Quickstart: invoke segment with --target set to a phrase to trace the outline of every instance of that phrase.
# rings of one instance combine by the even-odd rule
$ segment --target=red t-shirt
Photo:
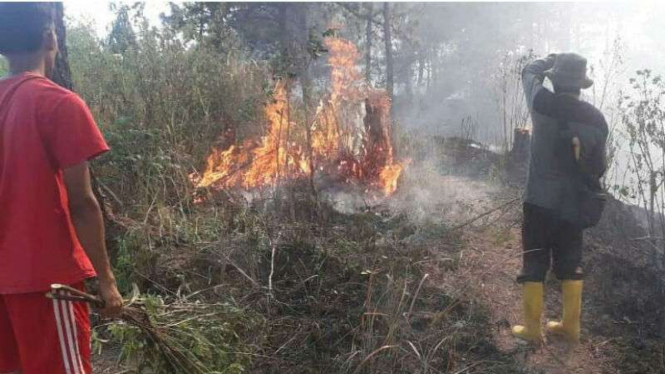
[[[0,294],[28,293],[48,290],[52,283],[72,284],[94,276],[95,272],[77,237],[69,212],[67,195],[62,170],[90,159],[109,150],[86,104],[75,94],[36,74],[27,73],[0,81]]]

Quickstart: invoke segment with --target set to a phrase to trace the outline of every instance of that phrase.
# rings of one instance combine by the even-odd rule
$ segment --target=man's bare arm
[[[123,304],[122,298],[117,288],[115,279],[106,250],[105,239],[105,232],[102,214],[99,204],[92,190],[90,174],[87,161],[64,170],[64,179],[68,195],[70,212],[79,240],[97,273],[100,286],[100,295],[106,304],[105,308],[100,312],[104,315],[110,317],[117,317],[121,311]]]

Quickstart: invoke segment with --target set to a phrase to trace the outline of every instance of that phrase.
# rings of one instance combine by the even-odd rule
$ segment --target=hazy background
[[[414,132],[423,136],[460,136],[473,138],[498,150],[506,151],[511,147],[513,129],[530,126],[519,81],[519,72],[526,61],[554,52],[573,51],[588,57],[591,76],[597,83],[583,94],[585,98],[603,110],[613,130],[613,145],[616,149],[612,171],[612,183],[631,184],[625,179],[628,151],[618,101],[637,69],[649,68],[657,75],[665,71],[665,55],[662,47],[665,37],[662,21],[665,17],[665,5],[661,2],[569,2],[561,3],[391,3],[392,40],[394,83],[394,115],[397,131]],[[355,42],[360,51],[359,67],[366,71],[367,23],[363,18],[368,4],[348,3],[320,3],[311,5],[306,16],[310,27],[309,33],[320,33],[331,27],[338,28],[343,36]],[[68,21],[72,27],[83,25],[98,37],[101,43],[108,42],[120,9],[133,7],[134,2],[97,2],[65,1]],[[267,60],[274,53],[273,42],[281,37],[270,31],[270,19],[266,21],[259,12],[256,18],[246,17],[244,26],[234,26],[242,34],[232,34],[230,39],[246,39],[232,47],[256,60]],[[374,3],[375,20],[371,25],[373,41],[368,75],[375,87],[387,86],[387,64],[381,15],[382,3]],[[141,15],[151,28],[163,29],[163,16],[169,17],[187,8],[183,2],[148,2],[143,5]],[[293,23],[291,35],[308,34],[305,30],[298,31],[296,16],[286,16],[286,29]],[[189,48],[202,41],[177,34]],[[314,78],[321,76],[320,61],[312,67]],[[135,19],[134,30],[140,28]]]
[[[659,73],[665,69],[665,56],[661,45],[665,40],[665,31],[661,25],[665,15],[665,5],[661,2],[594,2],[584,3],[400,3],[395,5],[395,12],[404,14],[397,27],[401,32],[412,34],[407,43],[396,39],[396,77],[395,96],[404,96],[407,90],[416,91],[408,101],[395,99],[402,124],[408,128],[422,129],[431,134],[449,134],[455,131],[463,118],[470,116],[477,119],[480,127],[477,136],[484,141],[497,141],[494,122],[502,121],[496,94],[499,85],[497,77],[518,56],[524,55],[530,50],[540,56],[559,51],[575,51],[588,57],[596,87],[586,92],[590,101],[598,100],[608,84],[604,106],[612,101],[617,92],[635,70],[647,67]],[[111,8],[112,2],[99,2],[67,1],[66,10],[71,23],[89,23],[101,39],[108,35],[115,15]],[[171,15],[169,2],[146,2],[144,14],[152,26],[161,27],[160,14]],[[419,77],[417,62],[407,55],[415,49],[424,50],[435,66],[427,66],[423,75]],[[345,24],[347,31],[361,37],[365,30]],[[410,75],[414,86],[420,78],[421,87],[406,87],[404,75]],[[113,2],[117,6],[131,2]],[[378,45],[376,55],[382,54]],[[377,24],[375,33],[381,31]],[[377,66],[378,74],[382,66]]]

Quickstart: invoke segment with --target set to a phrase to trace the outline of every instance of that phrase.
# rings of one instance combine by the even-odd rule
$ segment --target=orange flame
[[[362,99],[363,92],[367,89],[366,83],[363,78],[360,71],[357,67],[357,62],[361,56],[356,46],[351,42],[345,39],[328,37],[324,41],[329,53],[328,63],[331,67],[331,74],[332,88],[331,101],[336,103],[343,101],[357,101]]]
[[[230,148],[224,151],[213,150],[207,161],[207,166],[202,178],[198,183],[198,187],[208,187],[220,181],[224,181],[225,186],[231,185],[238,181],[240,174],[234,175],[233,170],[239,165],[243,163],[244,154],[238,151],[240,149],[233,144]]]
[[[239,186],[249,189],[273,184],[282,176],[286,175],[290,177],[303,175],[309,172],[308,164],[304,158],[301,147],[288,142],[288,136],[291,126],[289,115],[289,106],[285,81],[280,81],[276,86],[271,103],[267,105],[265,110],[268,123],[268,131],[258,146],[252,147],[252,142],[247,142],[242,146],[233,145],[223,152],[214,148],[207,160],[207,167],[196,187],[220,186],[225,187],[232,187]]]
[[[342,118],[345,112],[340,108],[349,103],[357,104],[362,101],[363,92],[366,87],[359,70],[357,66],[357,62],[361,55],[353,43],[345,39],[328,37],[324,41],[329,53],[328,62],[331,68],[331,81],[332,90],[327,100],[323,101],[319,108],[317,119],[314,125],[312,146],[314,155],[328,157],[337,156],[349,142],[345,135],[353,133],[342,127],[346,118]]]
[[[395,192],[405,165],[394,160],[390,129],[390,101],[385,91],[372,89],[364,80],[356,64],[361,55],[353,43],[342,38],[326,38],[325,43],[329,51],[328,61],[331,69],[331,92],[320,104],[311,131],[311,153],[304,151],[305,127],[291,121],[288,81],[281,80],[276,85],[272,100],[266,107],[267,131],[259,142],[248,141],[241,145],[234,145],[223,151],[213,149],[207,160],[206,168],[200,179],[191,179],[199,187],[213,187],[224,188],[239,187],[248,189],[279,184],[281,178],[291,180],[305,177],[312,172],[310,165],[315,165],[316,170],[340,174],[347,180],[356,179],[379,188],[387,196]]]
[[[288,142],[291,128],[289,104],[285,81],[279,81],[274,92],[273,102],[266,106],[266,116],[269,123],[268,134],[263,137],[261,146],[253,150],[253,161],[243,178],[245,188],[252,188],[264,185],[272,185],[282,176],[296,177],[303,175],[309,171],[304,162],[301,147]]]
[[[397,183],[400,176],[404,168],[402,164],[397,163],[393,164],[387,165],[380,171],[380,178],[379,182],[380,186],[382,186],[384,194],[388,196],[392,194],[396,191],[397,187]]]

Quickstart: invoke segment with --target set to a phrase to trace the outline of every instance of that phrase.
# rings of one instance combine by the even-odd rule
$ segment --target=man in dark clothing
[[[608,134],[608,127],[602,113],[590,104],[580,100],[581,89],[589,88],[594,82],[586,76],[586,59],[576,54],[565,53],[534,61],[525,67],[522,74],[525,95],[533,123],[533,135],[531,147],[529,172],[523,208],[524,222],[522,230],[523,240],[523,270],[518,280],[523,286],[523,296],[525,324],[512,327],[516,337],[533,342],[542,341],[541,322],[545,276],[552,262],[554,273],[562,282],[564,311],[562,322],[549,322],[547,328],[548,332],[559,334],[574,342],[579,342],[582,284],[582,252],[583,230],[576,219],[580,214],[579,173],[580,167],[592,178],[598,179],[605,171],[605,145]],[[542,85],[545,77],[549,78],[554,87],[554,93]]]

